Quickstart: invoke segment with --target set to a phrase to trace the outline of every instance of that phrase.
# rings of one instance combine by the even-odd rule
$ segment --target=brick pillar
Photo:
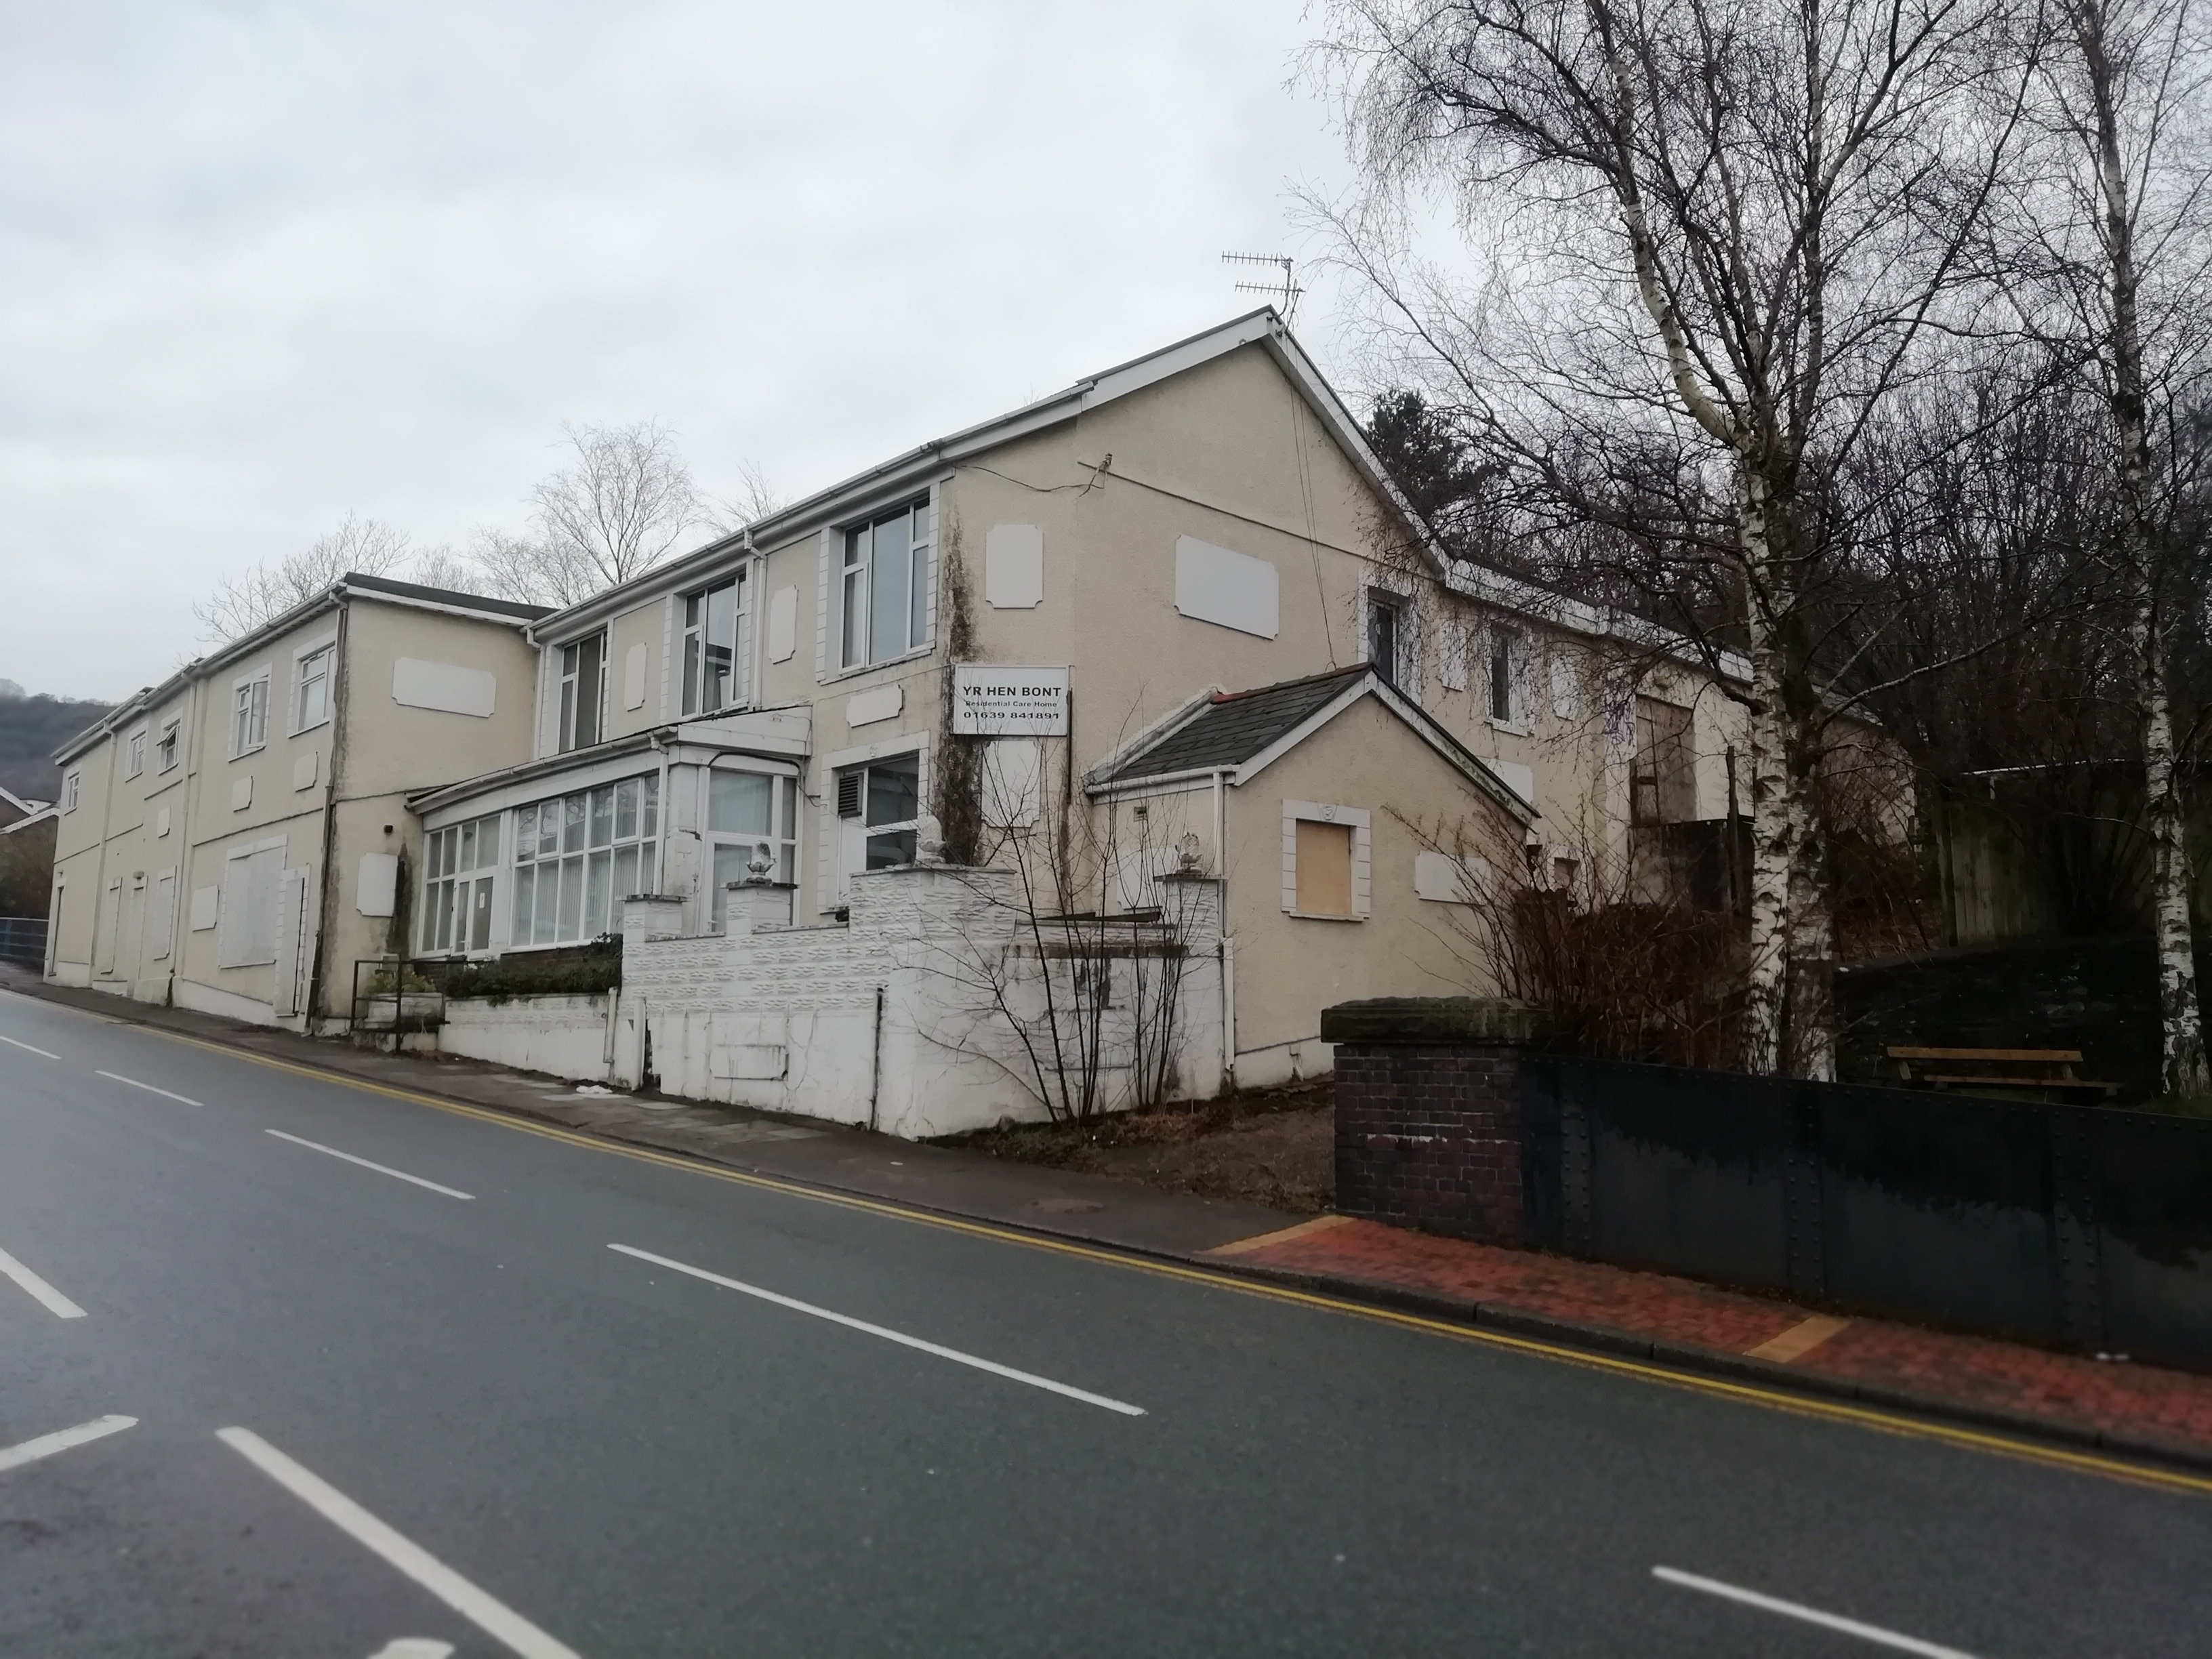
[[[1320,1036],[1335,1045],[1334,1077],[1336,1207],[1342,1213],[1515,1247],[1528,1243],[1519,1079],[1522,1054],[1538,1036],[1534,1010],[1499,999],[1379,999],[1340,1005],[1323,1011]]]

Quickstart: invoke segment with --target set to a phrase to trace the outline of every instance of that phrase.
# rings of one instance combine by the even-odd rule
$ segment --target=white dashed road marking
[[[85,1317],[85,1310],[64,1295],[15,1258],[3,1250],[0,1250],[0,1274],[5,1274],[58,1317],[67,1319]]]
[[[988,1372],[1132,1417],[1146,1415],[1143,1408],[1020,1370],[824,1309],[624,1244],[611,1243],[609,1249],[792,1310]]]
[[[524,1659],[580,1659],[572,1650],[453,1571],[324,1480],[255,1434],[240,1426],[217,1430],[217,1437],[326,1519]]]
[[[134,1426],[138,1419],[126,1416],[110,1415],[0,1450],[0,1472],[18,1467]]]
[[[1926,1659],[1974,1659],[1962,1650],[1931,1643],[1833,1613],[1664,1566],[1654,1566],[1653,1575],[1663,1582],[1699,1591],[1771,1613],[1794,1619]]]
[[[473,1200],[473,1195],[282,1131],[269,1129],[264,1132],[272,1136],[387,1176],[460,1200]]]

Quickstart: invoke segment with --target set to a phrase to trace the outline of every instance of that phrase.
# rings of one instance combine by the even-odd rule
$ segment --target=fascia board
[[[532,625],[532,619],[424,599],[341,584],[339,591],[351,602],[368,601],[381,605],[453,616],[476,622],[505,625],[520,633],[527,633]]]

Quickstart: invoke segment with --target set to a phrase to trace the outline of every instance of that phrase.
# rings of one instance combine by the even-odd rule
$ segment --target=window
[[[685,597],[683,653],[684,690],[682,706],[684,714],[711,714],[740,702],[740,678],[747,650],[747,585],[743,572],[733,578]]]
[[[1690,742],[1691,710],[1652,698],[1638,696],[1635,701],[1636,751],[1631,770],[1631,822],[1640,826],[1687,822],[1696,817],[1695,761]]]
[[[837,808],[847,852],[845,870],[877,870],[915,862],[920,814],[920,757],[910,753],[842,771],[837,775]]]
[[[1488,695],[1489,719],[1504,725],[1518,724],[1521,715],[1517,690],[1522,650],[1522,637],[1516,629],[1494,625],[1489,630],[1489,675]]]
[[[324,647],[302,658],[299,664],[294,708],[294,732],[301,732],[322,725],[331,718],[331,706],[330,681],[334,647]]]
[[[178,763],[179,720],[173,717],[164,723],[155,744],[155,757],[157,770],[165,772],[174,769]]]
[[[714,924],[720,927],[725,918],[727,884],[751,879],[757,857],[765,865],[769,880],[788,884],[795,883],[796,814],[796,780],[749,772],[717,769],[709,774],[707,820],[711,850]]]
[[[559,750],[563,752],[591,745],[599,741],[602,684],[605,635],[602,631],[562,647],[559,702]]]
[[[1283,804],[1282,908],[1297,916],[1352,921],[1364,919],[1370,912],[1370,811],[1327,803],[1286,800]]]
[[[424,839],[424,895],[420,935],[422,953],[477,951],[489,948],[496,871],[500,864],[501,814],[493,814],[428,833]]]
[[[927,640],[931,529],[931,507],[923,500],[846,532],[841,592],[841,665],[848,668],[884,660],[921,647]]]
[[[657,878],[659,777],[649,774],[521,807],[515,812],[512,944],[518,946],[582,942],[617,928],[621,899],[651,890]]]
[[[265,670],[258,676],[234,684],[232,753],[234,759],[265,746],[270,677]]]
[[[1388,680],[1397,684],[1404,676],[1403,644],[1405,632],[1405,605],[1397,597],[1370,590],[1368,594],[1367,655],[1370,664]]]
[[[81,785],[81,772],[72,769],[64,776],[63,793],[63,812],[72,812],[76,810],[79,803]]]
[[[147,732],[143,728],[130,733],[126,742],[125,777],[137,777],[143,772],[146,756]]]
[[[1295,909],[1308,915],[1352,916],[1353,840],[1352,825],[1300,819],[1295,825]]]

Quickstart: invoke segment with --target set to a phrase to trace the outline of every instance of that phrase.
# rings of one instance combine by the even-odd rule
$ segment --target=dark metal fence
[[[2132,1111],[1786,1080],[1530,1054],[1521,1067],[1524,1184],[1531,1243],[1563,1252],[2101,1351],[2212,1365],[2212,1121]]]
[[[49,925],[48,919],[0,916],[0,958],[42,969],[44,966]]]

